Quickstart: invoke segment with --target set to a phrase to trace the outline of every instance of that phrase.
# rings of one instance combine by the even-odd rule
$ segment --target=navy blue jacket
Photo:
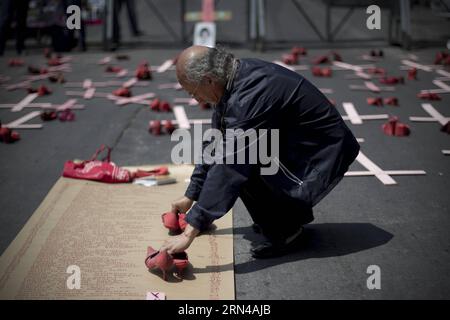
[[[275,175],[261,175],[261,178],[277,192],[283,192],[301,205],[313,207],[340,181],[350,165],[355,159],[359,151],[359,145],[337,110],[319,90],[301,75],[275,64],[255,59],[241,59],[231,89],[226,91],[214,110],[211,127],[223,130],[239,128],[245,130],[250,128],[279,129],[280,138],[279,155],[280,168]],[[189,198],[197,201],[186,216],[187,223],[200,230],[204,230],[216,219],[220,218],[232,208],[239,195],[241,186],[249,179],[255,164],[201,164],[195,166],[190,183],[185,194]]]

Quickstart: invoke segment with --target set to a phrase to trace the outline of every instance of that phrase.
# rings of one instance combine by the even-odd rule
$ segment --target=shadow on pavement
[[[370,223],[323,223],[321,224],[312,224],[305,227],[303,238],[296,251],[282,257],[261,260],[257,259],[241,263],[235,265],[235,273],[242,274],[252,272],[288,262],[298,261],[313,258],[323,258],[341,256],[377,247],[385,244],[393,238],[392,234]],[[251,227],[242,227],[233,229],[235,234],[243,234],[245,239],[250,241],[254,244],[262,240],[262,236],[254,233]],[[216,234],[224,233],[231,230],[227,229],[216,230]]]

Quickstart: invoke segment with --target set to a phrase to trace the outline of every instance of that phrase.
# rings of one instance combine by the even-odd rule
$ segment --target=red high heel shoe
[[[187,223],[185,220],[186,214],[182,213],[177,214],[172,212],[167,212],[163,214],[162,215],[162,221],[164,226],[172,232],[175,232],[184,231],[186,227]]]
[[[167,278],[166,272],[168,271],[173,264],[173,259],[171,255],[170,255],[165,251],[158,251],[149,246],[147,249],[147,257],[145,261],[145,265],[147,266],[149,270],[160,269],[163,273],[163,279],[166,280]]]
[[[145,261],[145,264],[149,270],[154,270],[159,268],[163,273],[163,279],[167,282],[167,271],[173,266],[175,266],[177,270],[177,274],[180,275],[183,271],[189,264],[188,260],[188,256],[186,252],[175,253],[171,255],[164,251],[158,251],[149,246],[147,249],[147,257]]]

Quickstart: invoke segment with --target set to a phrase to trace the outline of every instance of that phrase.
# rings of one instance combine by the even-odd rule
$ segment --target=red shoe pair
[[[171,120],[165,120],[163,125],[160,120],[151,120],[149,123],[149,132],[154,135],[161,135],[162,133],[162,129],[163,129],[169,134],[171,134],[175,129],[175,127]]]
[[[182,252],[174,254],[169,254],[165,251],[158,251],[149,246],[147,249],[147,256],[145,260],[145,264],[149,270],[161,269],[163,275],[163,279],[167,281],[167,271],[173,266],[175,266],[179,275],[181,274],[184,269],[189,265],[188,257],[186,252]]]
[[[75,117],[75,113],[71,110],[69,109],[65,109],[65,110],[59,112],[59,120],[63,122],[66,121],[74,121],[76,116]]]
[[[118,89],[114,91],[113,90],[113,95],[121,97],[131,97],[131,90],[130,90],[127,88],[123,87]]]
[[[400,122],[399,122],[397,117],[391,117],[388,122],[382,125],[382,129],[383,131],[386,135],[395,136],[408,136],[410,133],[410,129],[407,125]]]
[[[45,110],[41,112],[40,117],[43,121],[50,121],[55,120],[58,116],[56,111],[50,111],[52,110],[47,111]]]
[[[299,62],[298,55],[297,55],[293,53],[288,53],[290,54],[283,54],[282,57],[282,62],[286,64],[287,65],[297,65]]]
[[[14,58],[9,60],[8,65],[11,67],[15,67],[24,65],[24,61],[21,59],[16,58],[15,60]]]
[[[172,110],[170,104],[166,101],[160,101],[160,100],[156,98],[150,104],[150,106],[151,110],[156,111],[160,111],[169,112]]]
[[[418,98],[426,100],[441,100],[441,97],[439,95],[435,93],[426,92],[424,93],[419,93],[417,96]]]
[[[51,90],[46,87],[47,86],[42,85],[37,89],[31,88],[31,87],[27,89],[28,93],[38,93],[38,96],[42,96],[51,94]]]
[[[311,70],[313,75],[319,77],[331,77],[332,73],[332,72],[331,68],[321,68],[317,66],[313,66]]]
[[[123,68],[116,66],[107,66],[105,70],[106,72],[117,73],[123,70]]]
[[[20,136],[18,132],[12,130],[6,127],[1,127],[1,123],[0,126],[0,141],[4,142],[5,143],[12,143],[18,140],[20,140]]]
[[[383,106],[383,104],[395,106],[398,106],[398,100],[396,97],[392,97],[384,98],[384,100],[380,97],[370,97],[366,99],[368,104],[371,105],[379,106]]]
[[[138,67],[136,70],[135,76],[140,80],[150,80],[152,79],[152,75],[149,67],[147,62],[142,62]]]
[[[383,84],[395,84],[404,83],[404,78],[401,76],[397,77],[384,77],[379,79],[379,82]]]
[[[178,213],[168,212],[163,214],[162,215],[162,221],[164,226],[170,231],[174,233],[178,233],[185,230],[186,226],[187,226],[187,222],[185,221],[186,215],[185,213]]]

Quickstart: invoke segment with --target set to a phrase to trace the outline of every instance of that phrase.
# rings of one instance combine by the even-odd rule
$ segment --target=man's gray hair
[[[220,48],[212,48],[203,55],[198,58],[188,60],[185,65],[185,73],[188,80],[193,83],[199,83],[205,75],[211,75],[219,82],[225,86],[231,76],[233,65],[234,55]]]

